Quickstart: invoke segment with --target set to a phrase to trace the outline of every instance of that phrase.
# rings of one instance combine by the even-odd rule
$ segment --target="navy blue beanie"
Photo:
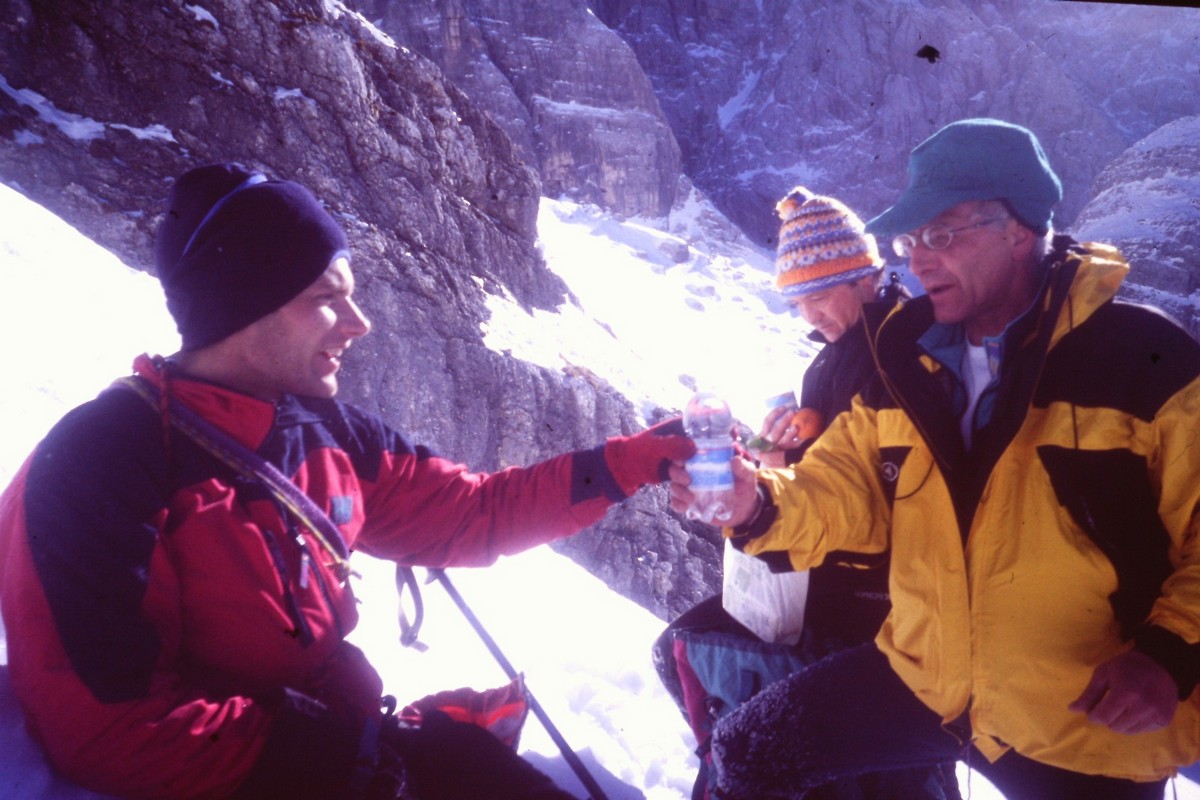
[[[349,255],[345,233],[308,189],[291,181],[272,180],[234,164],[217,164],[192,169],[177,179],[169,195],[166,214],[158,229],[155,254],[157,273],[165,292],[167,304],[182,337],[182,350],[195,350],[214,344],[285,305],[322,275],[335,258]]]

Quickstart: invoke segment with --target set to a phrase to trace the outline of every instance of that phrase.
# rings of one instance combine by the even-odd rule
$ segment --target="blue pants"
[[[1011,800],[1030,798],[1041,800],[1162,800],[1166,780],[1144,783],[1072,772],[1030,760],[1011,750],[993,764],[972,746],[962,744],[970,737],[965,726],[958,737],[942,725],[940,717],[922,704],[894,673],[883,654],[872,643],[832,655],[807,669],[774,684],[717,723],[713,736],[713,760],[723,797],[733,800],[756,798],[801,798],[809,788],[856,774],[927,765],[950,760],[964,760]]]

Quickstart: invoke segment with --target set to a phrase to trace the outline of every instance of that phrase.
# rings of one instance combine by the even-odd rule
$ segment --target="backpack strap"
[[[330,565],[343,583],[353,574],[349,562],[349,549],[341,533],[325,512],[277,468],[198,414],[169,396],[166,401],[171,425],[185,434],[213,456],[239,473],[260,483],[311,533],[332,560]],[[117,380],[114,385],[132,390],[157,411],[163,403],[163,394],[145,379],[130,376]]]
[[[166,408],[171,424],[225,464],[262,485],[312,534],[331,557],[336,574],[344,582],[353,572],[349,564],[349,550],[341,533],[323,510],[273,465],[187,407],[171,398],[144,379],[130,376],[117,380],[116,385],[132,390],[158,411]],[[422,595],[411,567],[396,565],[396,583],[401,601],[399,610],[400,640],[404,646],[424,650],[426,646],[417,639],[424,615]],[[403,598],[406,589],[413,595],[414,614],[411,622],[404,611]]]

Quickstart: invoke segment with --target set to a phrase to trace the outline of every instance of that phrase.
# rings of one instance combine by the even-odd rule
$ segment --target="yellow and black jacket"
[[[727,531],[737,546],[784,569],[808,570],[832,551],[891,552],[890,591],[893,608],[876,641],[906,685],[948,723],[968,712],[976,745],[993,760],[1010,747],[1030,758],[1073,771],[1143,780],[1160,778],[1200,757],[1200,615],[1200,344],[1154,309],[1113,301],[1128,267],[1116,249],[1057,238],[1039,300],[1003,335],[999,383],[981,402],[989,412],[967,452],[958,424],[967,400],[957,375],[920,345],[935,322],[928,298],[917,298],[889,315],[872,337],[880,369],[876,377],[794,468],[759,471],[759,481],[771,501],[749,528]],[[1170,726],[1154,733],[1120,735],[1068,709],[1099,664],[1135,646],[1166,666],[1180,686],[1181,702]]]

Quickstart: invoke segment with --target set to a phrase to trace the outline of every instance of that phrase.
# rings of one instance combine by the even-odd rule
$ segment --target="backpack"
[[[711,760],[711,734],[717,721],[759,693],[763,688],[801,670],[829,653],[829,644],[807,631],[798,644],[765,643],[725,611],[719,594],[698,603],[667,626],[652,646],[652,659],[659,678],[689,724],[695,738],[700,765],[692,793],[692,800],[715,800],[716,777]],[[953,761],[934,767],[863,775],[814,788],[805,795],[807,800],[875,800],[879,798],[903,798],[907,800],[961,800]]]
[[[696,740],[700,769],[692,793],[692,800],[709,800],[713,779],[709,749],[713,725],[723,716],[752,697],[767,685],[803,668],[805,662],[796,646],[763,642],[722,608],[722,597],[718,594],[698,604],[673,621],[656,640],[652,648],[652,658],[657,674],[689,725]]]

